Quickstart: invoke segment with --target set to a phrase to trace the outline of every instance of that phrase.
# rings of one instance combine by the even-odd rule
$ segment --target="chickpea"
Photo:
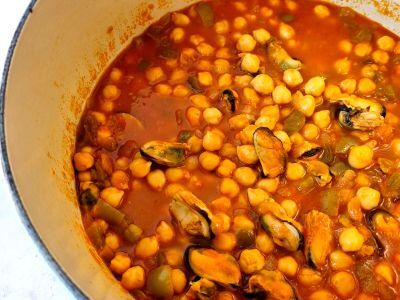
[[[253,136],[258,127],[258,126],[253,124],[245,127],[238,135],[239,138],[242,144],[253,144]]]
[[[261,45],[265,45],[271,38],[271,34],[266,30],[262,28],[258,29],[257,29],[252,32],[254,39]]]
[[[185,173],[184,169],[180,168],[168,168],[165,172],[166,179],[170,182],[176,182],[180,181],[184,179],[186,174]]]
[[[150,84],[154,84],[159,82],[165,79],[166,77],[166,76],[162,68],[160,67],[151,67],[147,69],[146,68],[145,75]]]
[[[213,77],[210,72],[199,72],[198,75],[198,79],[200,84],[204,86],[211,86],[213,83]]]
[[[316,125],[320,128],[323,129],[329,127],[330,123],[331,123],[330,112],[329,110],[320,110],[322,111],[315,112],[313,116],[313,120],[315,124]]]
[[[190,95],[190,90],[185,86],[181,84],[174,86],[173,92],[172,92],[174,96],[179,97],[186,97]]]
[[[353,48],[353,44],[348,40],[343,40],[339,42],[339,49],[346,54],[350,54],[351,53]]]
[[[314,7],[314,12],[317,17],[321,19],[322,19],[326,18],[330,16],[330,11],[328,7],[324,5],[319,4]]]
[[[175,43],[180,43],[184,40],[185,36],[185,32],[183,28],[177,27],[178,28],[174,28],[171,32],[169,38]]]
[[[228,60],[224,59],[216,59],[214,62],[214,72],[218,74],[222,74],[226,73],[230,71],[230,63]]]
[[[85,171],[89,169],[93,166],[95,161],[93,156],[89,153],[83,152],[76,152],[73,159],[74,161],[74,165],[76,170],[79,171]]]
[[[186,117],[191,126],[194,127],[199,126],[201,122],[201,118],[202,114],[201,110],[195,107],[189,107],[186,112]]]
[[[247,187],[250,186],[254,185],[257,180],[257,174],[252,168],[246,167],[238,167],[234,172],[234,177],[237,182],[242,185]]]
[[[175,294],[181,294],[185,289],[187,282],[186,276],[184,272],[182,270],[178,269],[173,269],[171,272],[171,278],[173,287]]]
[[[256,120],[255,125],[258,127],[266,127],[272,130],[274,129],[280,117],[279,114],[279,108],[277,113],[275,112],[277,105],[273,106],[270,106],[270,111],[266,114],[261,114],[259,118]]]
[[[368,55],[372,52],[372,47],[369,43],[363,42],[362,43],[358,43],[354,48],[354,52],[356,56],[363,57],[367,56]]]
[[[264,267],[265,263],[265,259],[261,252],[257,249],[245,249],[240,253],[239,260],[239,264],[242,271],[247,274],[252,274],[256,272],[261,270]]]
[[[260,60],[257,55],[246,53],[243,57],[241,63],[241,68],[245,71],[252,73],[256,73],[259,69],[260,65]]]
[[[274,89],[274,84],[273,80],[269,75],[265,74],[260,74],[253,78],[250,83],[255,90],[259,93],[266,95],[268,95],[272,93]]]
[[[304,87],[305,93],[312,96],[317,97],[322,95],[325,89],[325,81],[324,77],[320,76],[315,76],[307,81]]]
[[[391,150],[393,154],[397,157],[400,157],[400,139],[398,138],[396,138],[392,140],[391,145]]]
[[[295,35],[295,31],[293,27],[283,22],[282,21],[279,25],[278,30],[280,38],[284,40],[288,40],[293,39]]]
[[[138,242],[135,249],[135,254],[137,257],[145,259],[154,256],[159,250],[159,246],[157,238],[154,236],[150,236],[141,239]]]
[[[355,177],[355,182],[358,186],[363,187],[363,186],[366,187],[371,185],[371,182],[368,175],[364,173],[358,173],[356,179]]]
[[[345,93],[352,94],[355,92],[357,84],[357,81],[354,79],[349,79],[351,78],[347,79],[346,79],[341,82],[340,85],[341,90]]]
[[[224,232],[228,232],[230,228],[231,219],[230,218],[227,214],[223,213],[217,213],[213,215],[212,223],[211,224],[211,228],[214,234],[216,234],[216,235]]]
[[[160,84],[162,83],[158,84],[154,87],[154,91],[159,94],[165,96],[167,96],[171,94],[172,92],[172,87],[167,84]]]
[[[254,49],[256,45],[256,41],[251,35],[247,34],[244,34],[240,36],[236,45],[237,50],[238,50],[241,52],[252,52]]]
[[[228,198],[224,196],[221,196],[211,201],[210,206],[211,209],[214,213],[219,212],[226,212],[230,210],[231,206],[231,200]]]
[[[386,262],[380,262],[375,266],[374,270],[377,276],[381,278],[386,281],[389,285],[393,285],[395,281],[395,274],[391,266]]]
[[[202,149],[203,145],[202,147],[203,140],[194,135],[190,137],[187,142],[188,145],[191,153],[199,153],[203,148]]]
[[[252,76],[248,75],[237,75],[236,77],[235,75],[234,81],[235,85],[236,85],[241,88],[248,86],[253,78]]]
[[[198,94],[199,95],[193,95],[189,98],[192,104],[199,108],[203,108],[204,109],[210,107],[211,107],[209,100],[206,96]]]
[[[298,70],[292,69],[288,69],[284,71],[283,80],[289,87],[295,87],[299,85],[303,82],[303,78],[301,74]]]
[[[279,178],[266,178],[258,181],[256,187],[259,188],[260,188],[270,193],[274,193],[276,192],[279,185]]]
[[[376,43],[377,43],[377,45],[380,50],[389,51],[389,52],[393,50],[395,46],[395,42],[393,38],[389,36],[383,36],[379,38]]]
[[[220,151],[220,155],[227,158],[234,158],[236,155],[236,147],[233,145],[229,143],[224,143]]]
[[[330,265],[333,270],[341,270],[350,268],[354,263],[354,262],[351,256],[340,250],[334,250],[330,255],[329,257]]]
[[[234,300],[236,299],[234,295],[231,292],[227,291],[221,291],[223,292],[219,292],[216,296],[216,300]]]
[[[121,170],[117,170],[112,173],[110,181],[113,186],[119,189],[126,190],[129,188],[129,177],[125,172]]]
[[[267,254],[271,253],[275,248],[275,245],[272,239],[264,232],[259,232],[256,236],[255,242],[256,244],[256,248],[262,252],[262,253]]]
[[[79,172],[78,177],[78,178],[80,182],[91,181],[92,179],[92,177],[90,171],[82,171],[84,172]]]
[[[261,189],[257,188],[256,189],[248,188],[247,190],[249,202],[252,207],[256,207],[263,202],[269,199],[270,198],[268,193],[265,191]]]
[[[129,166],[130,169],[133,176],[133,177],[138,178],[143,178],[147,176],[149,174],[151,166],[152,163],[140,157],[139,158],[135,158]]]
[[[229,32],[229,22],[226,20],[222,20],[217,22],[214,24],[214,29],[217,34],[225,34]]]
[[[291,142],[290,138],[285,131],[273,131],[274,135],[282,142],[283,147],[286,152],[289,152],[291,149]]]
[[[245,18],[241,17],[236,17],[233,22],[233,27],[238,30],[242,30],[242,29],[246,28],[247,24],[247,22]]]
[[[245,127],[249,125],[249,120],[246,114],[240,114],[232,117],[228,120],[229,126],[231,129],[240,130],[244,129]]]
[[[232,161],[228,159],[224,159],[220,164],[217,170],[217,175],[219,175],[221,177],[231,177],[233,173],[233,172],[236,168],[236,164]]]
[[[172,19],[173,23],[177,26],[186,26],[190,24],[190,18],[184,14],[175,12],[172,15]]]
[[[322,277],[320,272],[312,269],[310,268],[304,267],[299,270],[297,278],[298,278],[299,283],[303,285],[308,287],[313,286],[317,286],[322,281]]]
[[[287,164],[286,173],[286,178],[293,181],[298,180],[304,177],[306,173],[306,171],[304,167],[301,164],[297,163],[292,163],[288,162]]]
[[[291,102],[292,100],[292,98],[291,91],[283,85],[277,85],[273,91],[272,95],[273,101],[277,104],[287,104]]]
[[[143,288],[145,284],[145,272],[142,266],[133,266],[124,272],[121,279],[121,285],[126,289],[130,291]]]
[[[214,153],[208,151],[204,151],[206,152],[201,153],[199,157],[199,161],[201,166],[206,170],[211,171],[217,168],[220,162],[221,158],[217,155]]]
[[[104,99],[112,101],[116,100],[120,95],[121,94],[121,90],[115,85],[111,84],[107,85],[103,88],[102,94],[104,98]]]
[[[205,135],[203,137],[203,148],[206,150],[211,151],[215,151],[221,149],[223,145],[224,139],[223,133],[221,133],[217,131],[207,131]]]
[[[376,63],[382,65],[386,64],[388,63],[390,58],[388,53],[385,51],[381,50],[377,50],[372,53],[372,57],[375,62]]]
[[[351,297],[354,293],[356,287],[356,283],[355,280],[351,274],[345,271],[340,271],[336,273],[331,277],[330,282],[333,288],[338,295],[344,298],[346,298]]]
[[[229,198],[233,198],[237,196],[239,194],[240,190],[240,188],[236,181],[230,178],[223,178],[220,185],[220,190],[221,194],[228,196]]]
[[[103,189],[100,194],[100,197],[109,204],[114,207],[118,207],[121,203],[122,199],[124,195],[124,191],[118,189],[114,187],[109,187],[104,189]]]
[[[364,243],[365,240],[363,235],[354,227],[348,227],[350,228],[346,228],[340,233],[339,238],[339,243],[344,252],[348,252],[359,251]]]
[[[158,170],[151,171],[147,176],[147,182],[153,189],[157,191],[161,191],[164,187],[166,183],[166,178],[164,173],[162,170],[156,169]]]
[[[180,184],[176,183],[172,183],[168,185],[167,185],[164,191],[166,196],[170,198],[172,198],[174,195],[180,191],[186,190],[186,188]]]
[[[334,64],[334,67],[337,73],[341,75],[348,75],[350,71],[351,67],[351,60],[350,62],[348,58],[338,59]]]
[[[311,123],[306,123],[302,129],[301,131],[304,138],[311,141],[317,139],[319,135],[319,127]]]
[[[121,70],[117,68],[113,67],[111,71],[109,77],[112,82],[116,83],[120,81],[123,76],[123,74]]]
[[[380,199],[380,192],[372,188],[368,187],[360,187],[357,191],[356,195],[359,199],[361,204],[361,207],[366,210],[370,210],[375,208],[379,205]]]
[[[109,234],[108,232],[105,238],[105,244],[110,248],[115,251],[120,247],[120,243],[119,236],[117,234],[113,233],[110,232]]]
[[[183,260],[183,256],[182,249],[181,249],[177,247],[171,247],[173,248],[169,248],[164,251],[164,254],[167,264],[174,267],[181,265]]]
[[[203,42],[201,42],[196,48],[199,53],[203,56],[210,56],[214,54],[215,49],[210,44]]]
[[[250,164],[254,164],[258,161],[258,157],[256,153],[255,149],[253,145],[243,145],[237,147],[237,154],[238,158],[242,163],[250,165]]]
[[[375,76],[379,68],[376,64],[371,64],[364,66],[361,70],[361,74],[363,77],[373,79]]]
[[[227,87],[231,85],[232,83],[232,78],[231,74],[225,73],[227,74],[222,74],[218,79],[218,86],[221,87]]]
[[[128,270],[131,265],[131,260],[129,256],[126,253],[118,252],[115,256],[111,261],[110,264],[110,268],[114,273],[118,274],[122,274],[126,271]]]
[[[193,34],[195,35],[191,35],[189,39],[190,43],[194,45],[195,46],[197,46],[205,40],[204,37],[201,36],[197,34]],[[189,52],[188,50],[185,51]],[[192,55],[193,54],[189,55],[192,56]]]
[[[311,95],[306,95],[304,96],[298,97],[294,97],[293,100],[293,104],[294,108],[301,112],[307,117],[309,117],[313,115],[315,108],[316,104],[315,102],[315,98]]]
[[[363,95],[369,95],[373,93],[376,89],[376,84],[369,78],[361,78],[358,83],[358,92]]]
[[[260,101],[260,98],[257,93],[254,89],[249,87],[245,87],[242,92],[243,92],[243,96],[242,98],[246,104],[247,104],[253,107],[256,107]]]
[[[336,296],[329,291],[324,289],[320,289],[314,292],[309,296],[308,300],[336,300],[337,298]]]
[[[283,200],[280,204],[283,209],[284,207],[284,209],[289,217],[294,219],[298,212],[298,207],[295,201],[288,199],[285,200]]]
[[[298,267],[298,264],[296,260],[291,256],[287,256],[280,258],[278,261],[278,270],[280,271],[287,276],[292,277],[293,277],[296,275]]]
[[[227,38],[223,35],[218,35],[216,36],[216,40],[215,42],[218,47],[224,47],[226,46]]]
[[[166,243],[170,242],[174,239],[175,235],[175,233],[173,228],[171,225],[164,221],[161,221],[156,228],[156,236],[159,242],[164,243]]]
[[[236,237],[233,233],[229,232],[224,232],[226,233],[222,233],[216,236],[213,241],[213,245],[217,250],[226,251],[232,251],[236,246]]]
[[[355,146],[351,147],[349,152],[348,159],[350,166],[356,169],[362,169],[367,167],[372,164],[373,160],[373,150],[369,147],[365,145],[361,145],[363,146]]]

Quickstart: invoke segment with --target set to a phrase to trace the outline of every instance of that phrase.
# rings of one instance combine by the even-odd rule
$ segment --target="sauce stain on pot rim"
[[[13,177],[7,151],[7,146],[5,134],[4,114],[5,102],[5,96],[7,84],[8,74],[18,40],[26,22],[31,14],[34,12],[34,7],[37,1],[38,0],[32,0],[28,6],[18,25],[11,42],[7,55],[2,76],[2,80],[0,90],[0,112],[1,154],[1,161],[5,178],[9,187],[11,196],[17,208],[21,220],[35,244],[51,268],[69,289],[74,296],[78,299],[89,299],[83,292],[70,278],[50,253],[43,242],[39,234],[33,226],[26,210],[23,204]]]

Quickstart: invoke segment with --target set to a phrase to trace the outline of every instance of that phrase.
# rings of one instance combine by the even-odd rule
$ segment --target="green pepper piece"
[[[88,236],[91,242],[92,242],[96,249],[100,249],[103,247],[104,243],[104,235],[103,230],[102,230],[97,222],[93,222],[86,230]]]
[[[346,136],[340,138],[338,142],[336,144],[335,151],[336,153],[345,154],[349,151],[351,147],[356,145],[358,144],[356,140],[354,138]]]
[[[89,188],[85,190],[80,194],[79,201],[81,205],[90,207],[96,204],[98,196],[98,188],[96,191],[96,188],[89,187]]]
[[[149,272],[147,282],[147,291],[152,295],[156,297],[163,298],[172,297],[174,293],[174,289],[173,289],[171,272],[172,270],[169,265],[162,265],[154,269]]]
[[[98,200],[97,204],[93,207],[93,213],[95,217],[105,220],[107,222],[112,225],[121,225],[125,217],[125,215],[117,209],[113,207],[107,203],[101,200]]]
[[[350,169],[350,166],[347,164],[341,161],[339,161],[335,163],[330,167],[330,172],[335,176],[342,176],[346,170]]]
[[[325,191],[322,197],[321,209],[321,213],[322,212],[330,216],[336,216],[338,215],[339,207],[339,199],[337,191],[334,189],[330,189]]]
[[[134,224],[130,224],[124,231],[124,236],[126,240],[133,244],[134,243],[138,241],[140,237],[143,233],[143,230],[138,226]]]
[[[304,115],[300,112],[296,110],[294,110],[285,120],[283,124],[283,130],[286,131],[289,136],[297,132],[305,125],[306,119]]]
[[[294,20],[294,16],[291,14],[285,13],[287,14],[282,14],[281,16],[281,20],[286,23],[289,23],[293,21]]]
[[[198,93],[196,94],[201,93],[205,91],[201,88],[201,87],[197,77],[195,76],[190,76],[187,81],[188,81],[189,85],[193,92]]]
[[[193,135],[192,131],[188,130],[183,130],[178,133],[177,141],[180,143],[186,143]]]
[[[254,231],[251,229],[239,229],[238,231],[237,229],[236,236],[237,244],[239,248],[247,248],[254,244],[255,235],[254,237]]]
[[[208,3],[202,2],[197,5],[196,9],[201,19],[202,23],[205,27],[211,27],[214,23],[214,12],[212,8]]]

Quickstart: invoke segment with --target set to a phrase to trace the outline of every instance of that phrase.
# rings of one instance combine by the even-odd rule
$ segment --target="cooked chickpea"
[[[340,271],[334,274],[333,274],[330,280],[330,282],[333,288],[338,295],[344,298],[347,298],[353,295],[356,287],[356,283],[355,280],[351,274],[345,271]]]
[[[269,75],[265,74],[260,74],[253,78],[250,83],[255,90],[259,93],[266,95],[268,95],[272,93],[274,89],[274,84],[273,80]]]
[[[359,199],[361,204],[361,207],[366,210],[370,210],[375,208],[379,205],[380,199],[380,192],[372,188],[368,187],[360,187],[357,191],[356,195]]]
[[[118,189],[114,187],[110,187],[103,189],[100,194],[100,197],[109,204],[114,207],[118,207],[120,204],[124,195],[124,191]]]
[[[312,269],[310,268],[304,267],[299,270],[297,278],[300,284],[301,284],[308,287],[312,286],[316,286],[319,285],[322,280],[322,277],[320,272]]]
[[[224,59],[216,59],[214,62],[214,72],[218,74],[222,74],[226,73],[230,71],[230,63],[228,60]]]
[[[174,96],[179,97],[184,97],[189,96],[191,92],[190,91],[187,87],[181,84],[174,86],[173,92],[172,92]]]
[[[280,38],[284,40],[289,40],[293,38],[294,38],[295,32],[294,28],[291,26],[283,22],[282,21],[279,25],[278,30]]]
[[[93,156],[89,153],[85,152],[77,152],[73,157],[75,169],[78,171],[85,171],[89,169],[93,166],[95,161]]]
[[[376,89],[376,85],[374,81],[369,78],[361,78],[358,83],[358,92],[363,95],[369,95],[373,93]]]
[[[262,28],[258,29],[257,29],[252,32],[254,39],[261,45],[265,45],[271,38],[271,34],[266,30]]]
[[[275,245],[272,239],[264,232],[259,232],[256,236],[255,242],[256,244],[256,248],[262,252],[262,253],[267,254],[271,253],[275,248]]]
[[[186,26],[190,24],[190,18],[184,14],[175,12],[175,13],[172,14],[172,19],[173,23],[177,26]]]
[[[158,252],[159,248],[158,239],[154,236],[150,236],[141,239],[138,242],[135,249],[135,254],[137,257],[145,259],[153,256]]]
[[[244,35],[241,35],[237,42],[236,47],[240,52],[252,52],[254,49],[256,45],[256,41],[251,35],[247,34],[242,34]]]
[[[370,179],[368,175],[364,173],[358,173],[356,178],[355,179],[355,183],[360,187],[366,187],[371,185],[371,183]]]
[[[164,251],[164,255],[167,263],[168,264],[173,267],[181,265],[183,260],[183,256],[182,249],[181,249],[177,247],[170,247],[172,248],[168,248]]]
[[[147,176],[150,171],[150,170],[152,163],[144,159],[139,157],[134,159],[129,166],[130,169],[133,176],[137,178],[143,178]]]
[[[232,78],[231,74],[225,73],[227,74],[222,74],[218,79],[218,86],[221,87],[227,87],[231,85],[232,83]]]
[[[214,300],[235,300],[236,298],[233,293],[232,293],[228,291],[223,291],[219,292],[216,296],[216,299]]]
[[[336,99],[341,96],[341,91],[339,86],[332,84],[328,84],[325,90],[324,94],[325,98],[330,99],[328,100]]]
[[[238,30],[242,30],[243,29],[247,26],[247,22],[245,18],[241,17],[236,17],[233,22],[233,27]]]
[[[224,138],[223,133],[215,130],[216,131],[207,131],[205,135],[203,137],[203,148],[209,151],[215,151],[221,149],[223,145]]]
[[[275,193],[277,190],[279,183],[279,178],[266,178],[258,181],[256,187],[259,188],[260,188],[270,193]]]
[[[258,127],[266,127],[272,130],[274,129],[279,119],[279,111],[278,109],[278,113],[274,113],[275,107],[278,107],[278,105],[273,105],[275,106],[270,106],[271,108],[270,112],[266,114],[261,114],[259,118],[256,120],[255,125]]]
[[[154,87],[154,91],[159,94],[165,96],[166,96],[170,95],[172,92],[172,87],[167,84],[158,84]]]
[[[157,191],[161,191],[164,187],[166,183],[166,178],[164,172],[161,170],[153,170],[155,171],[151,171],[147,176],[147,181],[150,186],[151,187]]]
[[[177,193],[180,191],[186,190],[186,189],[183,185],[176,183],[171,183],[166,186],[164,192],[167,197],[171,198]]]
[[[297,215],[298,211],[298,207],[295,201],[288,199],[284,200],[280,203],[282,209],[283,207],[289,217],[293,218]]]
[[[305,139],[309,140],[310,141],[317,139],[319,135],[319,127],[311,123],[306,123],[302,129],[301,132]]]
[[[354,263],[353,258],[341,250],[335,250],[330,254],[329,259],[330,265],[333,270],[341,270],[350,268]]]
[[[126,172],[125,172],[121,170],[117,170],[112,173],[110,181],[113,186],[119,189],[126,190],[129,188],[129,177]]]
[[[357,84],[357,81],[355,79],[351,79],[349,78],[344,80],[340,83],[340,87],[341,89],[344,93],[353,94],[355,92]]]
[[[298,97],[294,97],[293,100],[293,105],[297,110],[301,112],[307,117],[309,117],[313,115],[316,105],[315,98],[311,95],[306,95],[304,96]]]
[[[219,234],[214,238],[213,243],[214,247],[218,250],[225,251],[232,251],[236,246],[236,237],[233,233],[229,232],[227,232]]]
[[[279,131],[275,131],[273,132],[276,137],[282,142],[283,147],[286,152],[289,152],[291,149],[291,142],[290,138],[286,132],[281,130]]]
[[[393,38],[389,36],[383,36],[379,38],[376,43],[377,43],[378,48],[381,50],[387,51],[391,51],[393,50],[395,46],[395,42]]]
[[[309,296],[308,300],[336,300],[337,298],[336,296],[329,291],[324,289],[320,289],[314,292]]]
[[[293,181],[298,180],[304,177],[306,173],[306,171],[304,167],[301,164],[297,163],[293,163],[289,162],[287,163],[286,174],[286,178]]]
[[[326,18],[330,16],[330,11],[328,7],[324,5],[319,4],[314,7],[314,12],[317,17],[321,19],[322,19]]]
[[[214,24],[214,29],[217,34],[225,34],[229,32],[229,22],[226,20],[222,20],[217,22]]]
[[[370,64],[363,67],[362,67],[361,71],[361,75],[366,78],[373,79],[375,76],[379,68],[376,64]]]
[[[239,260],[239,264],[242,271],[247,274],[251,274],[261,270],[264,267],[265,263],[265,259],[262,253],[257,249],[245,249],[240,253]]]
[[[178,269],[173,269],[171,272],[171,279],[173,287],[175,294],[181,294],[184,290],[186,286],[187,282],[186,276],[184,272],[182,270]]]
[[[347,54],[350,54],[351,53],[353,48],[353,44],[348,40],[343,40],[339,42],[339,49],[343,52]]]
[[[240,192],[240,188],[237,182],[234,180],[230,178],[223,178],[220,185],[220,190],[221,194],[228,196],[228,197],[232,198],[236,197],[239,193]]]
[[[213,77],[211,73],[209,72],[199,72],[198,75],[198,79],[200,84],[204,86],[211,86],[213,83]]]
[[[130,291],[143,288],[145,284],[145,272],[142,266],[133,266],[124,272],[121,279],[121,285],[126,289]]]
[[[180,168],[168,168],[165,172],[166,179],[170,182],[176,182],[180,181],[184,179],[186,174],[184,169]]]
[[[224,143],[220,151],[220,155],[227,158],[234,158],[236,155],[236,147],[230,143]]]
[[[249,125],[249,120],[246,114],[240,114],[232,117],[228,120],[229,126],[231,129],[240,130],[244,129],[245,127]]]
[[[287,256],[280,258],[278,261],[278,270],[280,271],[287,276],[292,277],[296,275],[298,267],[298,264],[296,260],[291,256]]]
[[[354,50],[355,55],[360,57],[364,57],[368,55],[372,52],[372,46],[368,43],[363,42],[355,45]]]
[[[260,60],[258,56],[253,54],[247,53],[243,56],[241,63],[241,68],[245,71],[252,73],[256,73],[259,69],[260,65]]]
[[[203,56],[210,56],[214,54],[215,48],[210,45],[210,44],[203,42],[201,42],[196,48],[199,53]]]
[[[395,275],[394,271],[390,265],[386,262],[380,262],[375,266],[374,270],[377,276],[381,278],[386,281],[389,285],[393,285],[395,281]]]
[[[203,140],[199,138],[195,135],[193,135],[188,139],[187,143],[189,147],[191,153],[198,153],[203,149],[202,142],[203,144]]]
[[[400,157],[400,139],[398,138],[396,138],[392,140],[391,145],[391,150],[396,157]]]
[[[301,74],[298,70],[292,69],[288,69],[284,71],[283,80],[289,87],[295,87],[299,85],[303,82],[303,78]]]
[[[237,154],[238,158],[242,163],[247,164],[253,164],[257,162],[258,161],[258,157],[256,153],[255,149],[253,145],[242,145],[237,147]]]
[[[117,86],[110,84],[104,87],[102,92],[104,99],[112,101],[116,100],[120,95],[121,93],[121,91]]]
[[[279,85],[275,87],[272,94],[273,101],[277,104],[287,104],[291,102],[292,101],[292,97],[291,92],[288,88],[283,85]]]
[[[363,245],[365,240],[363,235],[354,227],[348,227],[350,228],[346,228],[340,233],[339,238],[339,243],[343,251],[348,252],[350,252],[359,251]]]
[[[228,212],[231,207],[231,200],[228,198],[224,196],[222,196],[215,199],[210,203],[210,207],[214,213],[219,212]]]
[[[320,128],[323,129],[329,127],[329,126],[331,122],[330,111],[328,110],[320,110],[322,111],[315,112],[313,116],[313,120],[315,124],[316,125]]]
[[[377,50],[372,53],[372,57],[375,63],[382,65],[383,65],[388,63],[390,58],[388,53],[385,51],[381,50]]]
[[[245,87],[242,92],[243,92],[243,95],[242,99],[244,100],[244,103],[249,105],[253,107],[256,107],[260,101],[260,98],[256,91],[252,88],[248,87]]]
[[[200,165],[206,170],[211,171],[217,168],[221,160],[219,156],[214,153],[207,151],[200,153],[199,159]]]
[[[257,174],[252,168],[246,167],[238,167],[234,172],[234,177],[237,182],[242,185],[246,187],[248,187],[254,185],[257,180]]]
[[[170,34],[170,39],[175,43],[180,43],[184,40],[185,36],[185,32],[183,28],[177,27],[172,30]]]
[[[236,85],[241,88],[248,86],[253,78],[252,76],[248,75],[238,75],[234,77],[234,81],[235,85]]]
[[[363,146],[355,146],[351,147],[349,152],[348,159],[350,166],[356,169],[362,169],[367,167],[372,164],[373,160],[373,150],[369,147],[365,145],[361,145]]]
[[[211,107],[209,99],[206,96],[198,94],[197,95],[193,95],[189,98],[192,104],[199,108],[203,108],[204,109],[210,107]]]
[[[192,127],[195,127],[200,125],[202,113],[201,110],[195,107],[189,107],[186,111],[186,117],[188,121]]]
[[[125,253],[119,252],[120,253],[116,253],[115,257],[111,260],[110,264],[110,268],[114,273],[118,274],[122,274],[126,271],[128,270],[131,265],[131,260],[129,256]]]
[[[306,94],[311,95],[315,97],[321,96],[323,93],[325,89],[325,78],[321,76],[315,76],[308,80],[305,85],[304,88]]]
[[[146,77],[150,84],[154,84],[165,79],[166,77],[166,76],[162,68],[160,67],[151,67],[147,69],[146,69],[145,73]]]
[[[337,73],[341,75],[348,75],[350,71],[351,67],[351,62],[348,58],[344,58],[342,59],[336,60],[334,64],[334,67]]]
[[[216,235],[224,232],[228,232],[230,228],[231,223],[231,219],[227,214],[223,213],[217,213],[213,215],[213,218],[211,224],[211,228],[214,234],[216,234]]]
[[[159,242],[164,243],[166,243],[170,242],[174,239],[175,235],[175,233],[173,228],[171,225],[164,221],[161,221],[156,228],[156,236]]]
[[[249,202],[252,207],[256,207],[263,202],[269,199],[270,198],[268,193],[265,191],[261,189],[257,188],[256,189],[248,188],[247,190],[248,198]]]
[[[107,233],[106,237],[105,238],[105,244],[110,248],[115,251],[120,247],[120,240],[118,235],[114,233]]]
[[[224,159],[220,164],[218,167],[217,171],[217,175],[218,175],[221,177],[231,177],[233,173],[236,168],[236,164],[232,161],[228,159]]]
[[[109,76],[110,80],[116,83],[120,81],[123,76],[123,74],[121,70],[117,68],[113,67],[111,71]]]

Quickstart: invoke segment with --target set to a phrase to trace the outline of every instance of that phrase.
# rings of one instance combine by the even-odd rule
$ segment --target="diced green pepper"
[[[151,64],[151,62],[146,59],[143,58],[139,60],[137,66],[140,71],[145,71]]]
[[[313,177],[311,176],[306,176],[298,183],[297,188],[298,191],[303,193],[305,194],[311,191],[315,187],[315,183]]]
[[[322,212],[330,216],[336,216],[338,215],[339,207],[339,199],[337,191],[334,189],[329,189],[324,192],[321,199],[322,200],[321,207],[321,212]]]
[[[130,224],[124,231],[124,236],[126,240],[133,244],[138,241],[142,234],[143,234],[143,230],[138,226],[134,224]]]
[[[289,136],[299,131],[305,125],[306,119],[304,115],[300,112],[296,110],[294,110],[285,120],[283,123],[283,129]]]
[[[196,9],[199,15],[203,25],[206,27],[211,27],[214,23],[214,12],[212,8],[208,3],[202,2],[197,5]]]
[[[178,135],[177,139],[179,143],[186,143],[193,135],[192,131],[188,130],[183,130],[179,132]]]
[[[339,176],[339,177],[343,175],[344,174],[346,170],[350,169],[350,166],[344,162],[340,161],[339,161],[335,163],[330,167],[330,172],[335,176]]]
[[[190,76],[187,80],[193,92],[197,93],[201,93],[204,92],[203,88],[201,87],[197,77],[195,76]]]
[[[96,249],[100,249],[103,247],[104,243],[104,233],[100,226],[97,222],[93,222],[87,229],[86,231],[88,236],[90,240],[96,248]]]
[[[358,144],[356,140],[356,139],[353,138],[348,136],[342,136],[344,137],[340,138],[338,142],[336,143],[335,152],[341,154],[345,154],[349,151],[351,147],[356,145]]]
[[[237,246],[240,248],[247,248],[253,245],[255,237],[254,235],[254,231],[251,229],[241,229],[236,232],[236,234]]]
[[[159,49],[158,53],[160,58],[167,59],[176,59],[178,56],[178,51],[175,49],[171,47],[163,47]]]
[[[152,295],[156,297],[163,298],[172,297],[174,293],[174,289],[173,289],[171,272],[172,270],[169,265],[162,265],[150,271],[148,275],[147,282],[147,291]]]
[[[98,189],[97,187],[93,185],[93,187],[90,186],[89,188],[85,190],[80,194],[79,201],[81,205],[90,207],[96,204],[97,203],[98,193]]]
[[[293,21],[294,20],[294,16],[291,14],[286,13],[281,15],[281,20],[286,23],[289,23]]]
[[[93,213],[95,217],[105,220],[108,223],[112,225],[121,225],[125,217],[125,215],[117,209],[113,207],[107,203],[101,200],[98,200],[97,204],[93,207]]]

